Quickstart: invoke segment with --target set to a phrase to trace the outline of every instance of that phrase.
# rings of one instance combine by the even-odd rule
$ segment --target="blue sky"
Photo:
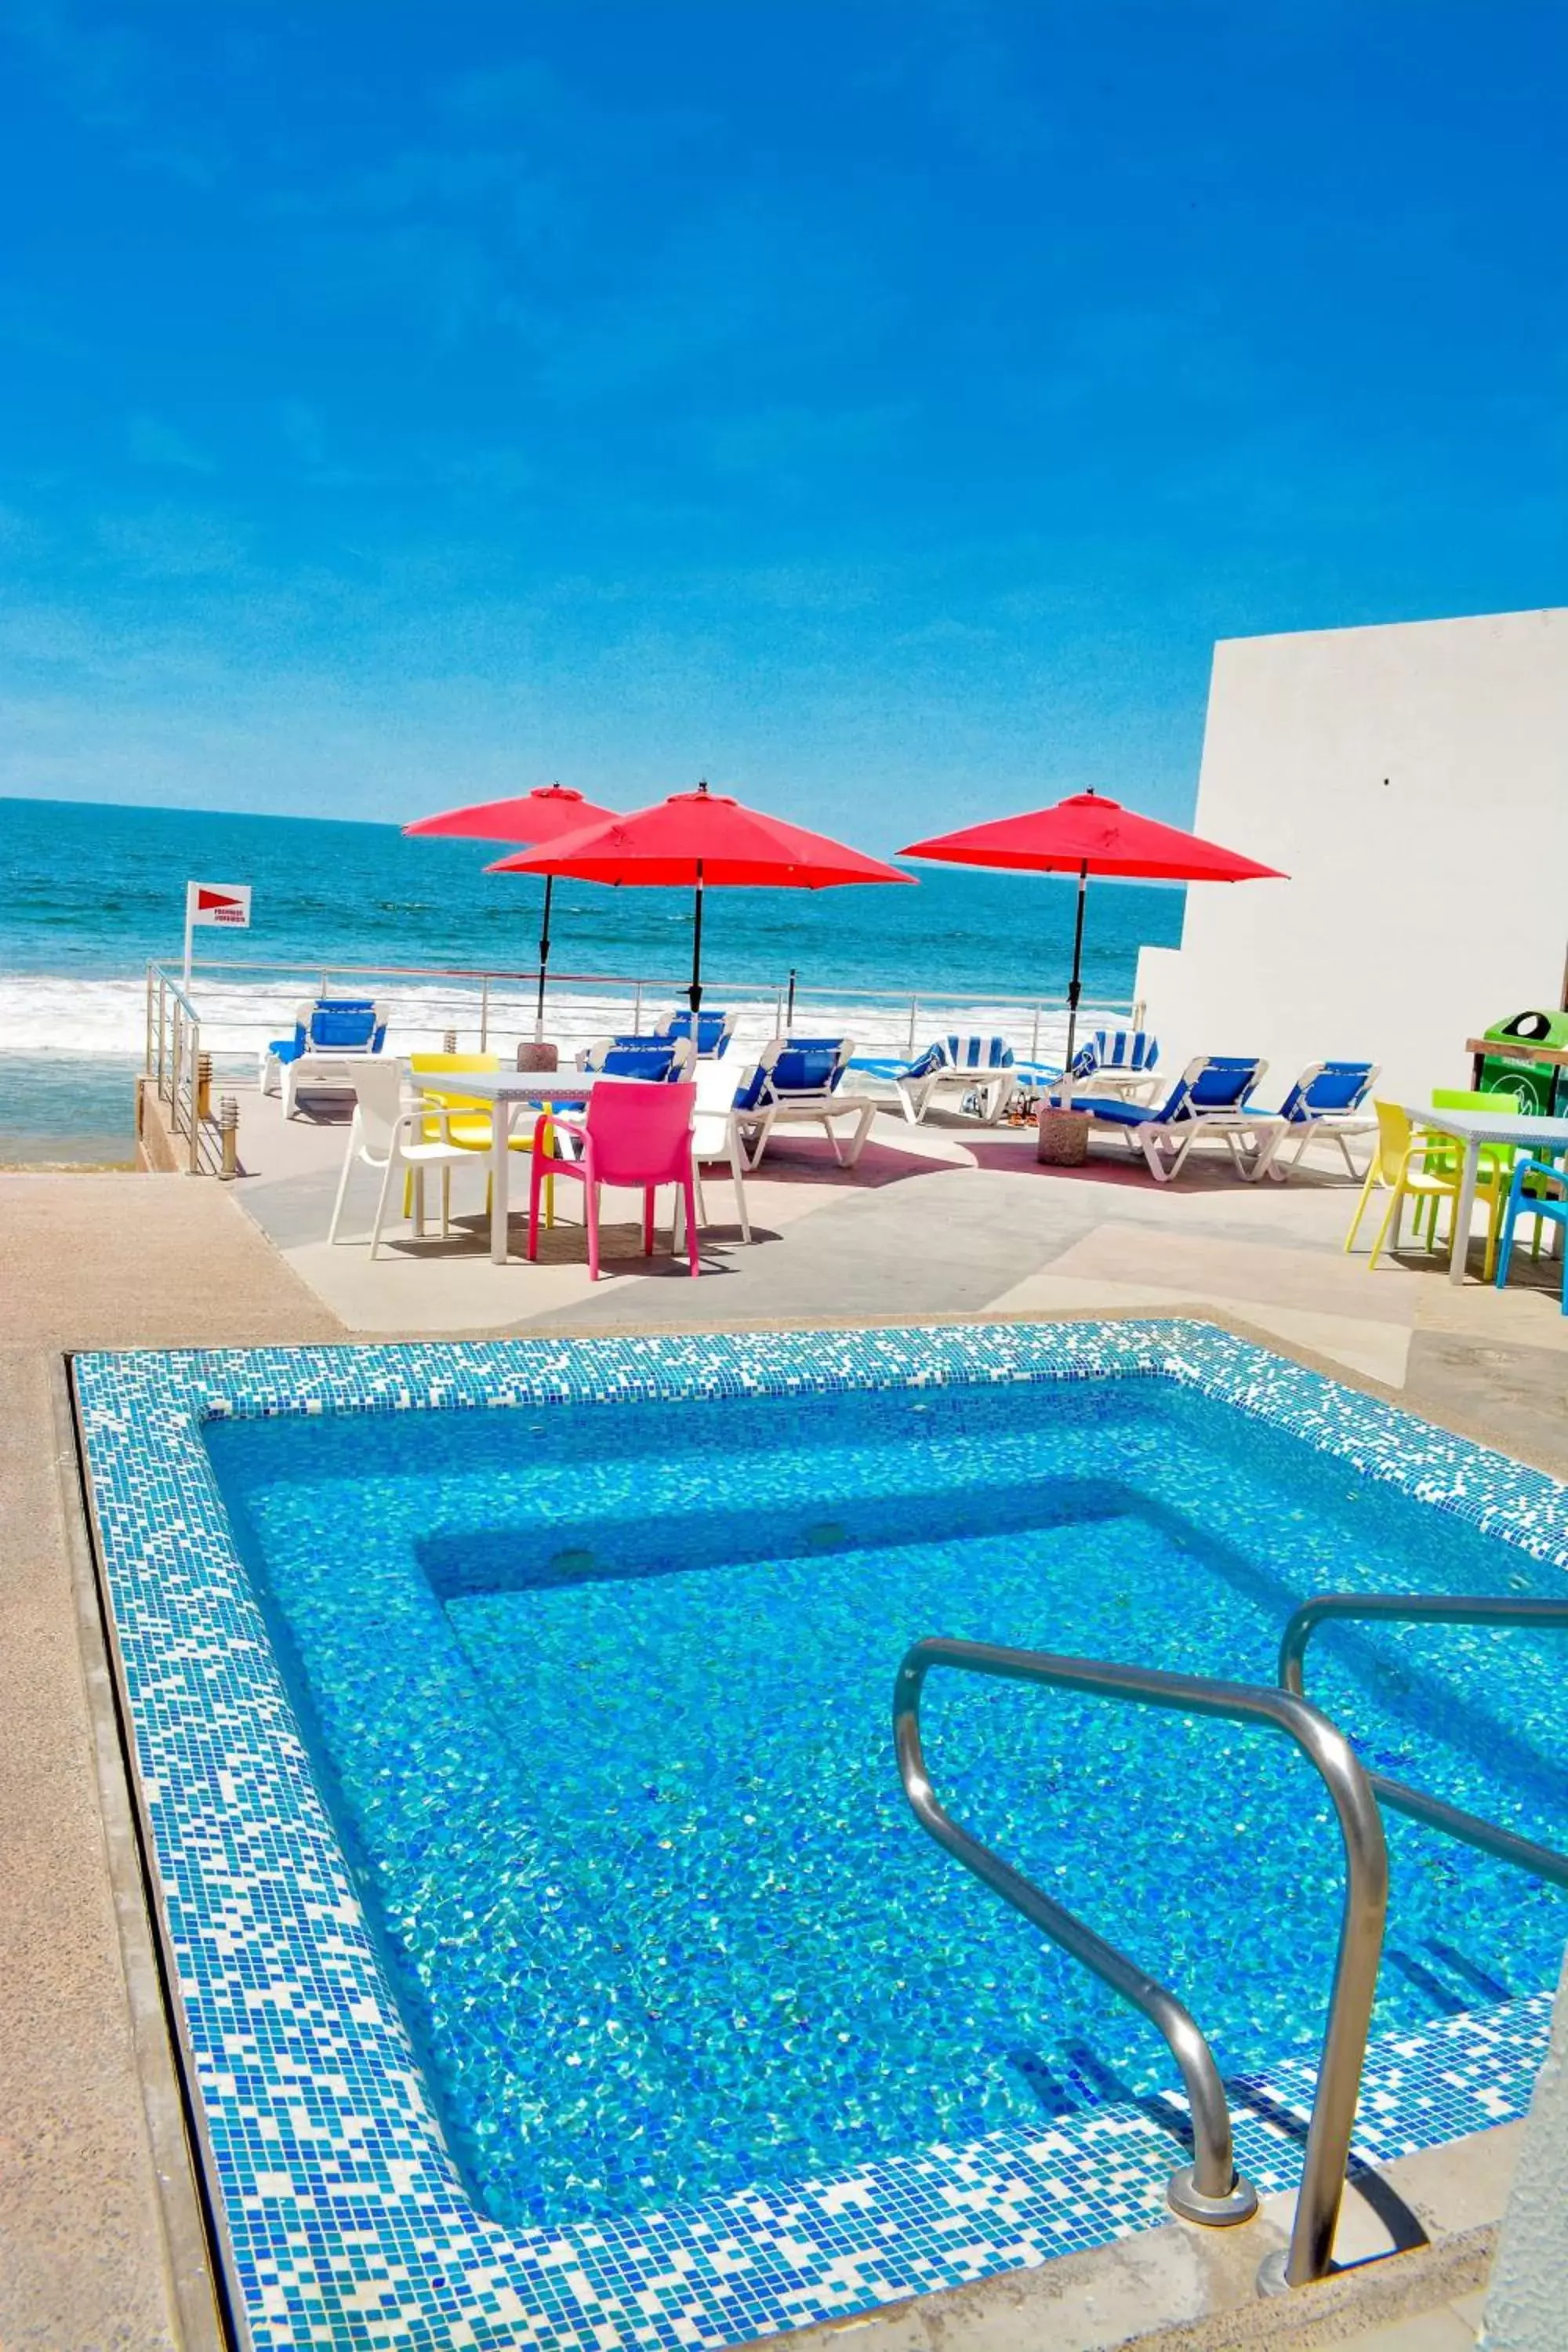
[[[557,775],[625,805],[704,774],[874,848],[1092,782],[1160,814],[1190,811],[1215,637],[1563,602],[1568,531],[1568,180],[1561,159],[1568,14],[1561,0],[1242,0],[1242,5],[963,0],[398,5],[0,0],[0,791],[389,819]]]

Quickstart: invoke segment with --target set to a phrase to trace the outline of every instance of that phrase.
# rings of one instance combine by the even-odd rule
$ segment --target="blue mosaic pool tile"
[[[1568,1491],[1552,1480],[1212,1329],[1177,1322],[816,1332],[79,1357],[75,1366],[92,1493],[134,1727],[137,1759],[238,2301],[258,2352],[319,2345],[384,2352],[535,2346],[547,2352],[725,2346],[1023,2266],[1159,2224],[1179,2144],[1146,2101],[925,2149],[835,2179],[737,2194],[626,2221],[506,2232],[475,2211],[450,2162],[312,1775],[198,1434],[207,1417],[504,1407],[990,1381],[1156,1377],[1190,1384],[1552,1564],[1568,1568]],[[1552,1999],[1544,1991],[1383,2040],[1369,2051],[1356,2137],[1360,2159],[1376,2163],[1523,2114],[1546,2042]],[[1238,2159],[1265,2193],[1294,2183],[1314,2070],[1298,2060],[1233,2089]]]

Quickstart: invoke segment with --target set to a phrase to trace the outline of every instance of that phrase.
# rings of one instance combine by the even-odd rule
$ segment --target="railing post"
[[[160,967],[158,978],[157,1003],[156,1084],[159,1099],[163,1101],[164,1090],[166,1019],[166,978]]]
[[[190,1111],[188,1135],[188,1172],[194,1175],[200,1172],[200,1142],[202,1129],[199,1074],[204,1058],[200,1050],[200,1025],[196,1021],[189,1024],[190,1037],[189,1049],[191,1076]]]
[[[633,1035],[641,1035],[641,1026],[643,998],[643,984],[639,979],[635,985],[633,1013]]]
[[[916,997],[910,997],[906,1049],[906,1059],[913,1059],[915,1051],[916,1027],[920,1000]]]
[[[482,1053],[488,1050],[489,1032],[489,975],[486,973],[481,983],[481,998],[479,1050]]]
[[[1040,1005],[1037,1000],[1032,1007],[1033,1014],[1029,1058],[1032,1063],[1037,1063],[1039,1056],[1039,1045]]]
[[[220,1157],[219,1175],[221,1181],[233,1181],[237,1175],[237,1143],[238,1105],[235,1097],[226,1095],[220,1098],[219,1113]]]

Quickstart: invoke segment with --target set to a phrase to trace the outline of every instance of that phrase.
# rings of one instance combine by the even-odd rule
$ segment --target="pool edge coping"
[[[227,2352],[249,2335],[229,2293],[228,2250],[183,2011],[175,1996],[176,1974],[153,1859],[153,1833],[142,1796],[119,1639],[106,1580],[85,1443],[78,1414],[70,1353],[48,1359],[48,1394],[62,1527],[92,1748],[92,1768],[132,2034],[132,2054],[148,2138],[164,2281],[182,2352]]]

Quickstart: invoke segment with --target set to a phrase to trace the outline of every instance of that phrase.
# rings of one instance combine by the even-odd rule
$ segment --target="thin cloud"
[[[215,459],[193,443],[176,428],[153,416],[140,413],[131,418],[127,436],[131,454],[137,462],[151,467],[209,475],[217,470]]]

